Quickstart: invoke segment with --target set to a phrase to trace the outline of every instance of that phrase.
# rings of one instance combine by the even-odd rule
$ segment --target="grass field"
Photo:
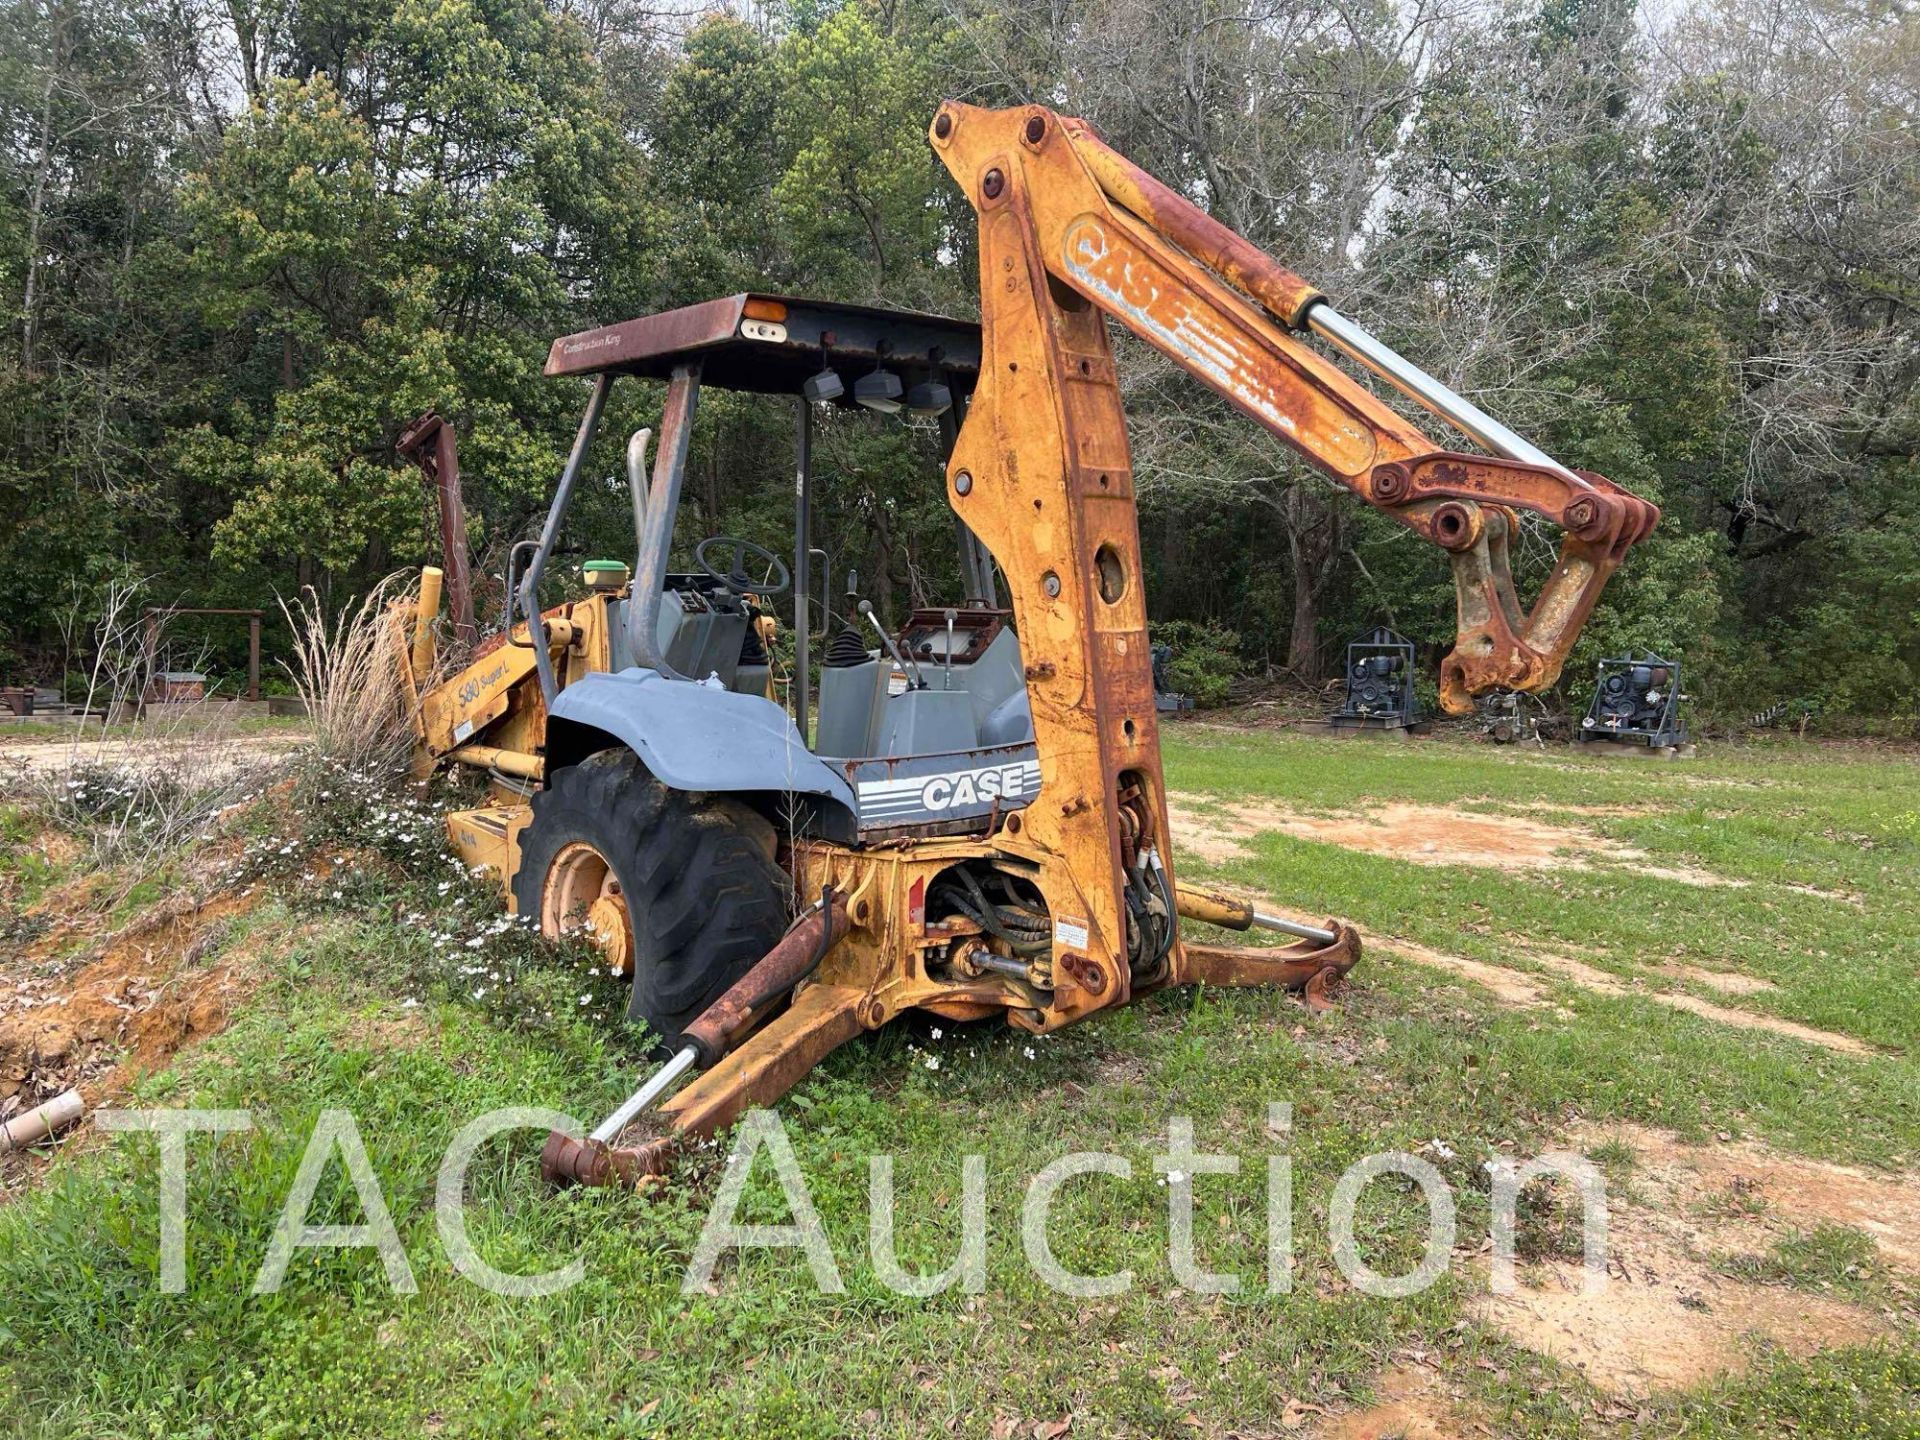
[[[797,1251],[761,1251],[724,1262],[712,1285],[683,1297],[682,1278],[724,1154],[697,1154],[660,1190],[546,1192],[535,1173],[536,1132],[495,1141],[472,1168],[468,1217],[481,1254],[501,1269],[536,1272],[579,1258],[585,1279],[551,1299],[498,1299],[455,1275],[437,1233],[432,1201],[443,1150],[462,1124],[497,1105],[540,1105],[596,1119],[630,1089],[645,1043],[616,1024],[622,995],[578,950],[549,947],[496,920],[496,901],[439,857],[434,821],[404,807],[329,794],[298,818],[270,800],[212,860],[161,867],[141,898],[190,885],[257,885],[181,962],[246,980],[227,1029],[135,1082],[128,1102],[249,1109],[254,1131],[190,1143],[187,1293],[158,1293],[159,1151],[150,1138],[82,1131],[53,1162],[12,1163],[0,1212],[0,1429],[23,1435],[1325,1435],[1920,1436],[1920,1064],[1920,772],[1909,757],[1783,744],[1661,765],[1443,743],[1338,743],[1186,724],[1167,737],[1167,772],[1188,830],[1181,871],[1364,927],[1369,952],[1330,1015],[1273,992],[1171,992],[1040,1041],[993,1026],[903,1025],[844,1048],[778,1107],[845,1283],[821,1294]],[[1420,1153],[1446,1176],[1460,1209],[1456,1264],[1432,1289],[1397,1301],[1358,1294],[1330,1258],[1328,1204],[1343,1169],[1383,1149]],[[249,1293],[316,1118],[330,1108],[356,1117],[419,1290],[396,1296],[372,1250],[302,1250],[277,1296]],[[1486,1298],[1487,1160],[1578,1145],[1602,1167],[1614,1206],[1619,1303],[1578,1312],[1563,1292],[1578,1240],[1570,1194],[1536,1185],[1522,1198],[1521,1251],[1537,1308]],[[48,859],[37,820],[15,809],[0,829],[13,965],[53,972],[85,958],[85,887]],[[989,1234],[985,1290],[910,1300],[882,1284],[868,1255],[868,1157],[895,1156],[902,1263],[937,1271],[956,1253],[963,1155],[986,1156]],[[1050,1230],[1061,1262],[1084,1272],[1132,1271],[1124,1294],[1076,1301],[1043,1286],[1023,1259],[1018,1216],[1027,1179],[1076,1149],[1120,1155],[1133,1173],[1079,1177],[1060,1191]],[[1244,1278],[1233,1295],[1183,1289],[1168,1266],[1169,1189],[1154,1167],[1172,1116],[1191,1117],[1201,1149],[1239,1157],[1239,1175],[1193,1178],[1200,1260]],[[1367,1264],[1398,1273],[1419,1258],[1426,1215],[1412,1187],[1383,1181],[1365,1192],[1356,1233]],[[1291,1156],[1296,1264],[1287,1293],[1266,1285],[1267,1157]],[[360,1202],[332,1166],[309,1222],[360,1224]],[[778,1223],[787,1209],[763,1164],[741,1213]],[[1355,831],[1355,818],[1392,804],[1396,824]],[[1269,1103],[1292,1104],[1290,1134],[1267,1130]],[[1693,1373],[1661,1380],[1676,1353]]]

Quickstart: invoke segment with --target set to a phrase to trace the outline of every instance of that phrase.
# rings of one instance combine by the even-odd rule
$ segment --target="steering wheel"
[[[760,545],[738,537],[719,535],[702,540],[696,547],[694,557],[704,572],[736,596],[753,593],[767,600],[787,594],[791,584],[790,572],[780,556]],[[749,556],[763,562],[778,578],[778,584],[757,583],[744,569]],[[708,551],[716,546],[731,551],[729,568],[723,571],[709,558]]]

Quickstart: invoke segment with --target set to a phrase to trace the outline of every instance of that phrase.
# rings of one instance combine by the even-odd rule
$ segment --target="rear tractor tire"
[[[615,749],[556,771],[547,787],[532,797],[532,819],[521,835],[521,863],[512,885],[518,911],[537,918],[543,935],[585,934],[603,951],[613,972],[632,976],[627,1018],[645,1022],[670,1043],[743,973],[764,957],[787,929],[788,877],[776,862],[776,832],[766,819],[736,799],[674,791],[650,775],[630,751]]]

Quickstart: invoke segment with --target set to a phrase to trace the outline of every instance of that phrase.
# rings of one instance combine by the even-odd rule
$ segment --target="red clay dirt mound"
[[[1581,1373],[1601,1391],[1633,1400],[1746,1369],[1757,1346],[1775,1346],[1799,1357],[1827,1348],[1870,1343],[1889,1327],[1871,1311],[1836,1298],[1731,1277],[1698,1252],[1685,1218],[1616,1206],[1609,1222],[1610,1271],[1604,1292],[1584,1293],[1577,1264],[1546,1263],[1523,1273],[1520,1289],[1512,1295],[1483,1297],[1480,1313],[1515,1343],[1546,1354]]]
[[[80,1087],[91,1105],[137,1076],[162,1066],[181,1047],[222,1029],[257,979],[247,955],[226,954],[211,964],[201,964],[217,948],[229,922],[246,914],[260,901],[261,890],[199,902],[173,902],[156,907],[113,936],[97,957],[48,992],[21,983],[11,997],[0,995],[0,1117],[27,1108],[66,1089]]]
[[[1878,1171],[1783,1153],[1751,1139],[1706,1144],[1687,1144],[1669,1132],[1623,1121],[1592,1122],[1575,1131],[1574,1144],[1588,1149],[1610,1140],[1626,1143],[1635,1154],[1634,1183],[1655,1209],[1705,1208],[1695,1223],[1708,1234],[1714,1249],[1757,1254],[1785,1235],[1827,1224],[1845,1225],[1868,1234],[1886,1264],[1920,1279],[1920,1170]],[[1728,1196],[1738,1196],[1738,1205],[1712,1203]]]

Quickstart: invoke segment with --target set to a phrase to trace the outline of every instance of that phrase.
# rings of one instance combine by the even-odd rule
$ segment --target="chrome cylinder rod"
[[[1340,314],[1323,300],[1310,306],[1304,324],[1351,359],[1377,373],[1495,455],[1552,470],[1585,490],[1593,487],[1537,447]]]
[[[1013,958],[1001,956],[981,945],[968,952],[967,958],[973,964],[983,969],[1007,975],[1013,978],[1031,983],[1033,978],[1030,963]]]
[[[693,1046],[688,1046],[679,1051],[591,1133],[591,1140],[609,1144],[638,1116],[652,1106],[668,1088],[695,1066],[698,1054]]]
[[[1257,927],[1273,930],[1326,945],[1333,944],[1337,937],[1334,931],[1289,920],[1255,908],[1252,913],[1252,924]]]

